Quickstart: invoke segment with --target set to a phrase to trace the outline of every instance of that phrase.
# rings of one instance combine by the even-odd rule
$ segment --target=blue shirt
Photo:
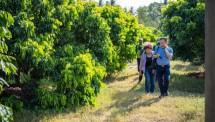
[[[157,58],[157,64],[160,65],[169,65],[170,64],[170,60],[171,59],[167,58],[166,54],[165,49],[160,46],[159,45],[159,50],[157,46],[154,53],[154,54],[158,54],[156,53],[160,54],[160,57]],[[173,56],[173,49],[169,47],[167,47],[168,52]]]

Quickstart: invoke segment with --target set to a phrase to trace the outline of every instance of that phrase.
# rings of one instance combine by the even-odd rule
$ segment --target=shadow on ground
[[[68,114],[72,112],[76,112],[76,109],[72,108],[70,109],[64,110],[66,109],[59,110],[55,109],[45,110],[38,110],[36,111],[25,109],[22,110],[17,113],[14,114],[14,122],[39,122],[43,119],[46,118],[46,119],[50,118],[54,118],[55,116],[60,115],[58,114],[64,115]],[[24,117],[22,118],[19,117]]]
[[[116,110],[112,112],[111,113],[111,114],[107,119],[106,121],[111,121],[108,119],[112,118],[116,118],[119,114],[120,115],[132,112],[133,111],[142,107],[148,107],[160,101],[160,98],[155,96],[150,97],[144,100],[143,99],[143,92],[139,92],[130,90],[126,92],[126,91],[116,93],[113,97],[113,100],[116,101],[116,102],[111,105],[107,108],[105,109],[109,110],[113,108],[116,108]]]
[[[189,77],[187,75],[175,74],[171,74],[171,77],[169,87],[169,91],[171,92],[175,91],[182,92],[198,94],[204,94],[205,88],[205,83],[204,79]],[[131,87],[130,91],[143,92],[144,92],[145,83],[144,79],[141,83],[142,84],[134,84],[133,87]],[[159,92],[158,80],[157,82],[156,80],[156,91]],[[137,81],[138,80],[138,76],[137,79],[136,77],[134,81]]]
[[[121,75],[118,73],[114,75],[110,75],[110,74],[103,80],[105,84],[106,82],[107,86],[108,84],[113,83],[119,81],[124,81],[130,77],[135,76],[137,76],[137,74],[133,73],[126,73],[123,75]],[[139,78],[135,79],[134,80],[134,81],[138,79]]]
[[[200,94],[204,93],[205,89],[205,84],[204,79],[200,79],[189,77],[187,75],[171,74],[170,90],[171,91],[177,91],[189,93],[195,93]]]
[[[132,88],[128,91],[117,92],[113,97],[113,101],[117,101],[105,109],[108,110],[115,108],[113,112],[111,112],[111,114],[107,119],[106,121],[111,121],[108,119],[113,118],[117,118],[117,116],[122,116],[122,115],[131,113],[131,112],[141,108],[142,107],[149,107],[156,103],[157,103],[163,98],[159,98],[159,88],[157,87],[155,95],[150,95],[147,97],[144,90],[144,83],[140,83],[142,84],[134,84]],[[169,97],[196,97],[196,96],[200,97],[204,97],[202,88],[203,90],[204,83],[201,83],[204,81],[198,81],[195,79],[192,81],[186,81],[186,80],[183,82],[182,83],[177,81],[171,82],[170,87],[171,88]],[[191,85],[195,82],[197,83],[195,85]],[[183,77],[187,77],[188,76],[183,76]],[[180,80],[182,77],[179,77]],[[181,85],[179,88],[178,85]],[[175,77],[177,76],[173,76],[173,78]],[[190,85],[187,84],[191,83],[190,84]]]

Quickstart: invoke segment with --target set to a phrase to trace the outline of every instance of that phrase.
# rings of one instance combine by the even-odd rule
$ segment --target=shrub
[[[187,60],[192,62],[197,60],[197,58],[200,62],[204,62],[204,52],[205,26],[204,17],[205,7],[205,3],[201,1],[195,0],[179,0],[176,2],[171,2],[167,7],[163,8],[162,12],[163,14],[163,18],[162,22],[163,24],[162,29],[165,35],[169,36],[170,40],[170,44],[174,51],[174,58],[176,59],[180,59],[185,61]],[[181,51],[185,52],[186,53],[181,53]]]
[[[58,88],[59,90],[64,92],[67,96],[68,104],[73,105],[79,106],[82,105],[95,105],[95,98],[97,94],[98,94],[103,83],[101,81],[104,77],[106,75],[105,68],[96,63],[92,58],[92,56],[88,53],[86,54],[81,54],[75,57],[74,60],[69,63],[66,64],[64,69],[61,72],[62,77],[62,81],[60,82],[59,83]]]
[[[54,108],[61,109],[65,107],[67,99],[66,95],[61,94],[63,93],[58,93],[55,91],[51,91],[46,88],[40,87],[36,90],[37,94],[37,104],[43,109],[49,109]]]
[[[2,120],[2,122],[14,121],[13,120],[13,116],[12,109],[3,105],[0,104],[0,120]]]
[[[12,61],[16,60],[14,58],[14,57],[7,55],[8,51],[8,47],[6,43],[5,44],[5,40],[11,38],[11,33],[8,29],[10,25],[14,22],[14,19],[13,19],[11,14],[7,12],[3,11],[0,10],[0,62],[1,62],[0,66],[0,70],[4,72],[1,74],[9,75],[15,73],[17,69],[16,68],[13,64]],[[0,104],[0,119],[4,122],[8,121],[12,121],[13,119],[12,113],[12,109],[3,105]],[[0,94],[1,94],[3,89],[3,85],[7,85],[8,86],[7,82],[2,78],[0,78]]]
[[[12,36],[12,38],[5,38],[4,44],[0,48],[4,47],[4,53],[6,52],[16,58],[15,64],[18,69],[17,73],[14,77],[8,78],[12,81],[15,81],[14,85],[21,85],[26,88],[28,84],[33,85],[24,92],[33,92],[36,97],[32,97],[32,106],[35,106],[35,104],[44,109],[53,108],[61,109],[65,107],[71,106],[92,105],[96,104],[95,99],[100,90],[103,85],[102,80],[106,75],[108,73],[112,73],[123,70],[126,66],[127,62],[133,60],[135,57],[135,45],[138,39],[142,36],[148,41],[153,41],[158,33],[159,32],[154,29],[138,25],[137,19],[134,15],[127,13],[119,6],[110,6],[98,7],[96,2],[86,2],[82,0],[75,1],[71,0],[66,0],[62,1],[58,0],[22,0],[14,2],[13,0],[7,0],[3,1],[0,1],[0,8],[7,11],[10,11],[13,16],[9,16],[11,24],[14,17],[14,24],[10,27],[11,33],[8,32],[5,36]],[[22,108],[22,103],[16,100],[17,104],[13,103],[10,105],[8,101],[15,98],[12,96],[7,99],[5,98],[7,104],[16,109]],[[13,67],[7,68],[4,69],[7,74],[11,73],[17,70]],[[4,67],[1,62],[0,66]],[[8,44],[8,48],[4,45]],[[18,99],[20,96],[16,96]],[[11,62],[9,61],[6,65]]]
[[[20,100],[19,96],[13,95],[9,96],[11,97],[7,97],[1,98],[1,103],[2,103],[7,106],[11,108],[15,111],[20,111],[22,109],[24,105],[22,101]]]

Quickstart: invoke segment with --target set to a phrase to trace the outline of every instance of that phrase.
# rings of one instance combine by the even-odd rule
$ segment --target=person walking
[[[156,41],[156,43],[153,47],[154,51],[153,49],[154,52],[156,48],[157,49],[158,46],[160,46],[160,38],[157,38]]]
[[[139,44],[136,45],[136,52],[137,64],[138,74],[140,71],[139,70],[140,60],[142,51],[140,50],[143,50],[143,40],[141,37],[139,40]]]
[[[152,67],[153,55],[153,44],[148,42],[144,44],[144,52],[141,56],[140,63],[139,71],[140,69],[139,78],[139,82],[137,83],[140,83],[142,79],[144,73],[145,79],[145,89],[146,93],[151,93],[153,94],[155,90],[155,69],[154,71]]]
[[[156,71],[158,79],[159,86],[161,95],[160,96],[160,97],[169,96],[169,89],[170,73],[170,60],[172,59],[173,55],[173,49],[168,46],[168,42],[167,38],[160,38],[160,46],[156,48],[160,48],[159,49],[155,49],[155,50],[154,54],[156,54],[152,57],[157,58],[157,64]]]
[[[157,38],[156,43],[153,48],[155,52],[155,49],[158,50],[160,45],[160,38]],[[153,63],[155,70],[157,65],[157,60],[156,62],[157,58],[154,58],[153,62],[154,64]],[[158,81],[157,72],[155,75],[155,82]]]

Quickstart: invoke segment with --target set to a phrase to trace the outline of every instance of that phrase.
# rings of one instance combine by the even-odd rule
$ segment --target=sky
[[[116,0],[117,5],[119,5],[123,7],[124,9],[124,7],[129,8],[133,6],[134,8],[135,11],[138,7],[143,6],[147,6],[151,3],[156,2],[160,2],[158,3],[165,1],[163,0]],[[109,0],[104,0],[105,2],[104,3],[107,1],[111,1]],[[97,2],[100,0],[93,0]]]

